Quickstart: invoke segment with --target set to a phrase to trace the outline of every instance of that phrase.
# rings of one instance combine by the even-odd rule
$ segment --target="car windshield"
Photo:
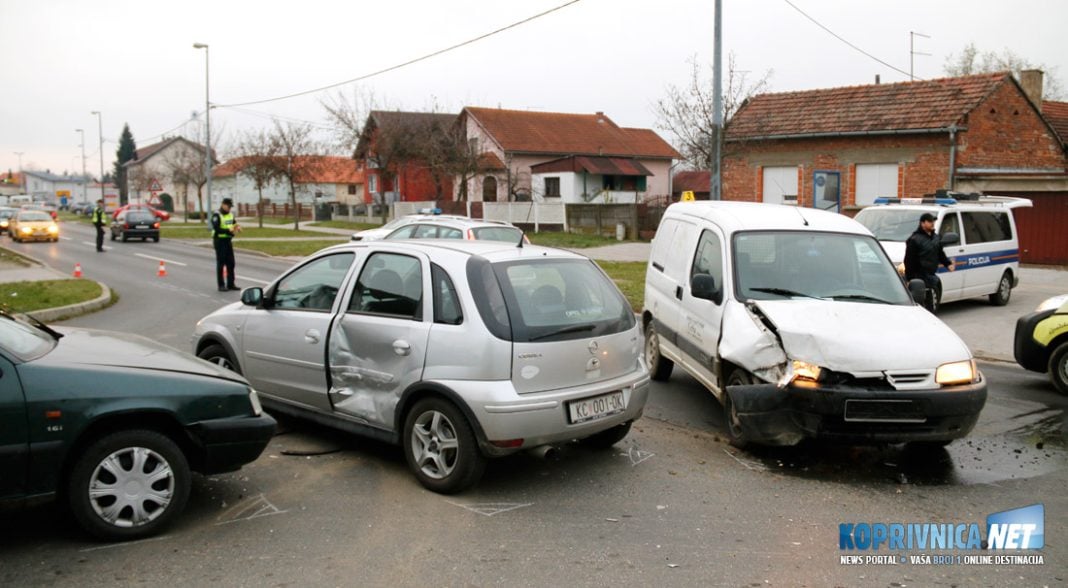
[[[882,207],[864,209],[857,214],[855,219],[871,231],[877,240],[903,242],[916,230],[922,211],[906,209],[894,209]]]
[[[480,240],[501,241],[513,243],[517,243],[522,237],[522,231],[516,227],[496,226],[484,227],[472,229],[476,239]]]
[[[493,267],[507,309],[506,318],[510,323],[512,340],[518,342],[566,340],[617,333],[631,328],[635,321],[633,311],[614,283],[591,261],[575,259],[542,259],[497,263]]]
[[[0,314],[0,347],[21,360],[28,361],[35,359],[49,352],[56,345],[56,339],[39,329],[23,321],[6,314]]]
[[[32,211],[23,211],[18,215],[17,219],[21,222],[50,221],[54,220],[47,212]]]
[[[5,209],[0,211],[0,218],[9,218],[17,214],[17,211],[12,209]]]
[[[801,231],[759,231],[735,233],[733,252],[736,297],[740,300],[775,300],[807,298],[907,305],[912,303],[904,285],[877,241],[865,235]]]

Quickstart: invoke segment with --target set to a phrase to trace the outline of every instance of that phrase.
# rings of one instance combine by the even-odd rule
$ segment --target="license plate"
[[[626,407],[622,390],[581,400],[573,401],[568,404],[570,421],[573,424],[582,423],[607,417],[624,411]]]
[[[136,225],[135,228],[140,229],[147,229],[148,227],[148,225]]]
[[[887,422],[910,423],[922,423],[927,420],[923,412],[923,406],[919,403],[909,400],[864,400],[846,399],[843,419],[848,422]]]

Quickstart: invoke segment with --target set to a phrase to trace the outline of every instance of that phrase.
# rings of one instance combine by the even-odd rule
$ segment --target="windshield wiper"
[[[43,331],[51,336],[57,341],[65,335],[56,331],[38,319],[27,313],[20,313],[27,318],[31,325]],[[0,310],[0,316],[16,322],[19,320],[14,314],[4,310]]]
[[[795,297],[805,297],[820,300],[824,300],[822,298],[788,289],[771,287],[757,287],[755,288],[747,288],[747,290],[757,292],[768,293],[782,296]]]
[[[860,300],[888,304],[893,304],[892,302],[879,298],[867,295],[859,294],[852,294],[850,295],[832,296],[833,299],[838,300]]]
[[[529,341],[535,341],[558,335],[572,333],[594,330],[597,325],[591,323],[589,324],[585,324],[573,325],[565,327],[535,336],[529,338]]]

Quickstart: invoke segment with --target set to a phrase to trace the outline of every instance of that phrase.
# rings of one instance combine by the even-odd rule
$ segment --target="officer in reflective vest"
[[[107,224],[107,214],[105,211],[103,199],[98,199],[92,214],[92,223],[96,229],[96,248],[97,252],[104,252],[103,244],[105,231],[104,228]]]
[[[231,210],[232,202],[231,198],[224,198],[218,211],[214,212],[211,217],[211,227],[213,244],[216,255],[216,273],[218,290],[222,292],[230,290],[239,290],[235,283],[235,259],[232,244],[233,236],[241,230]],[[224,280],[224,267],[226,271]]]

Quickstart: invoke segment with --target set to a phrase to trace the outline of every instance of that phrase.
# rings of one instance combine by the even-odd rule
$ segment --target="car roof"
[[[348,242],[327,248],[323,252],[353,251],[366,248],[373,248],[380,251],[419,252],[429,255],[432,259],[438,256],[450,256],[457,255],[470,257],[474,256],[481,257],[491,262],[498,262],[532,258],[558,258],[587,260],[585,256],[566,250],[525,244],[521,247],[506,242],[450,239],[413,239],[411,240],[390,240]]]
[[[728,234],[745,230],[794,230],[835,232],[871,235],[870,231],[860,223],[846,216],[837,213],[792,205],[785,205],[749,202],[725,201],[696,201],[675,203],[668,208],[665,217],[676,215],[704,219],[715,223]]]
[[[465,217],[432,217],[423,219],[408,224],[432,224],[462,229],[469,228],[497,227],[512,228],[518,228],[510,223],[503,221],[499,221],[479,219],[473,219]]]

